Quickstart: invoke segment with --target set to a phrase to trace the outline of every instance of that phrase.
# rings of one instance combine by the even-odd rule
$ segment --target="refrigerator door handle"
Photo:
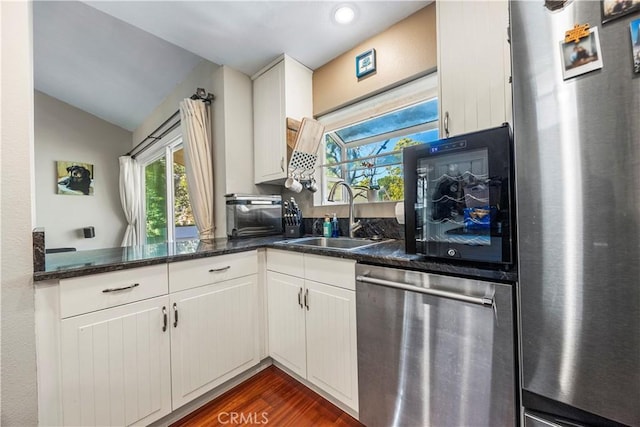
[[[449,127],[449,113],[450,112],[446,111],[444,117],[444,125],[445,137],[447,137],[448,138],[450,134]]]
[[[421,287],[404,283],[368,277],[363,275],[358,275],[355,280],[366,283],[401,289],[414,292],[440,297],[446,298],[458,301],[470,303],[483,306],[494,309],[494,300],[492,296],[475,297],[457,293]]]

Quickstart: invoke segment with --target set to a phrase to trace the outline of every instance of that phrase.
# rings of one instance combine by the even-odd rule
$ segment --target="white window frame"
[[[438,78],[437,71],[363,100],[317,118],[325,127],[325,133],[329,133],[354,124],[403,108],[431,99],[438,97]],[[346,201],[330,202],[326,200],[325,190],[327,186],[327,178],[324,168],[318,167],[320,175],[320,190],[314,194],[314,206],[345,205]],[[324,154],[326,149],[324,137],[319,147],[318,166],[324,164],[325,160]],[[435,126],[429,124],[429,128],[439,128],[439,117]],[[377,204],[382,203],[398,203],[398,200],[388,202],[372,202]],[[365,142],[360,142],[351,146],[361,145]]]
[[[167,223],[167,241],[171,242],[175,241],[175,202],[173,180],[169,181],[170,177],[173,177],[173,152],[178,151],[178,148],[183,146],[183,138],[180,127],[172,131],[159,141],[155,143],[153,147],[137,156],[136,158],[140,165],[140,175],[141,188],[143,192],[141,203],[141,208],[138,219],[138,225],[139,241],[146,243],[146,198],[144,192],[146,188],[146,182],[145,169],[147,165],[156,161],[165,156],[167,160],[165,166],[165,172],[167,179],[167,194],[166,201]]]

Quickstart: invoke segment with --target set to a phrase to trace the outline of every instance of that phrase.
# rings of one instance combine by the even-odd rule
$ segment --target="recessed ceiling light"
[[[355,17],[355,11],[353,7],[348,5],[341,5],[335,10],[334,15],[334,19],[337,23],[342,24],[347,24],[353,21]]]

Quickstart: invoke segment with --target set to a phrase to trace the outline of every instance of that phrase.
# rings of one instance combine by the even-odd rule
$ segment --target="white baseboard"
[[[340,409],[353,417],[357,420],[359,419],[359,414],[351,408],[347,406],[343,403],[336,399],[332,396],[305,379],[296,374],[278,362],[273,359],[272,364],[286,373],[302,384],[321,396],[328,401],[336,406]]]
[[[212,390],[175,410],[169,414],[151,424],[150,427],[156,427],[167,426],[183,418],[193,412],[250,378],[273,364],[271,358],[266,358],[257,365],[247,370]]]

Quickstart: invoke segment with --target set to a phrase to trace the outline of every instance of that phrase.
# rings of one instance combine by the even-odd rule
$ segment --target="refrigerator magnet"
[[[581,26],[575,26],[573,30],[567,31],[566,36],[560,43],[563,77],[565,80],[599,69],[603,67],[603,63],[598,34],[597,27],[589,28],[587,23]]]
[[[633,60],[633,69],[635,74],[640,74],[640,18],[632,21],[630,23],[631,40]]]
[[[602,10],[602,24],[606,23],[626,15],[640,11],[640,0],[601,0]]]

